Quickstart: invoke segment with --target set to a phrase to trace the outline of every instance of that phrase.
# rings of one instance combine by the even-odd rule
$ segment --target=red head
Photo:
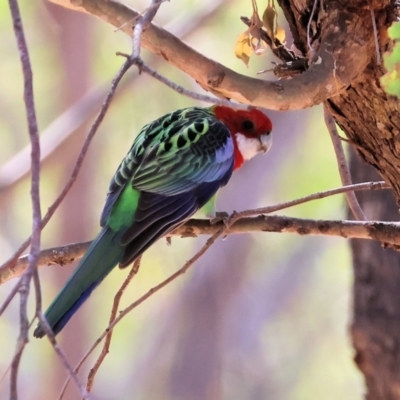
[[[260,152],[266,153],[272,145],[272,137],[271,132],[272,128],[272,124],[270,120],[264,113],[259,110],[254,108],[247,110],[236,110],[228,107],[216,105],[212,107],[216,117],[224,123],[229,129],[233,139],[235,151],[235,162],[234,169],[238,168],[247,160],[253,157]]]

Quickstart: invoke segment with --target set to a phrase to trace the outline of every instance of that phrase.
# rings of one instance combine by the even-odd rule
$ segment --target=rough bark
[[[400,253],[391,249],[385,249],[376,242],[368,242],[364,240],[351,240],[354,271],[354,315],[351,330],[353,344],[356,351],[355,362],[364,375],[368,391],[366,396],[367,400],[394,400],[400,398],[400,377],[398,373],[400,366],[400,353],[399,349],[400,337],[400,267]],[[398,210],[392,192],[387,192],[357,194],[359,201],[367,215],[370,219],[393,220],[398,219]],[[351,163],[351,171],[355,181],[362,181],[366,179],[377,179],[377,172],[371,167],[367,166],[354,156]]]

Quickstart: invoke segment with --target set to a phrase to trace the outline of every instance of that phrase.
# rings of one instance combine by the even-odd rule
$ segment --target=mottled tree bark
[[[351,240],[354,271],[354,315],[351,330],[353,344],[356,351],[355,361],[359,368],[364,374],[368,391],[366,397],[370,400],[391,400],[400,398],[400,350],[399,346],[400,340],[400,253],[391,249],[385,249],[376,242],[370,242],[363,240]],[[369,219],[390,220],[398,220],[398,210],[393,194],[387,191],[368,192],[356,194]],[[353,155],[351,163],[351,172],[356,182],[377,179],[378,175],[374,169],[366,165]]]

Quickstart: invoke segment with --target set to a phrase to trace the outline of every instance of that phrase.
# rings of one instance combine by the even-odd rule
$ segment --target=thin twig
[[[314,0],[313,7],[307,25],[307,42],[310,53],[310,57],[308,58],[312,61],[315,61],[316,52],[315,51],[311,44],[310,31],[311,24],[314,17],[314,12],[315,14],[316,7],[318,0]]]
[[[29,257],[29,265],[20,280],[20,333],[17,342],[17,348],[11,364],[10,389],[10,400],[17,400],[18,396],[17,383],[19,365],[23,351],[28,340],[29,323],[27,311],[27,305],[31,279],[37,269],[37,264],[40,254],[40,239],[41,231],[40,227],[41,215],[39,186],[40,180],[40,146],[35,108],[33,88],[33,78],[28,49],[23,28],[21,16],[17,0],[9,0],[9,6],[12,16],[14,32],[16,39],[19,52],[23,75],[24,85],[24,100],[27,119],[28,129],[31,146],[31,191],[32,213],[32,240]],[[36,285],[37,290],[36,297],[39,300],[36,305],[40,305],[40,286]]]
[[[250,106],[237,103],[227,100],[223,99],[202,94],[188,90],[165,77],[150,67],[141,60],[137,60],[132,62],[138,67],[140,71],[148,74],[154,78],[167,86],[178,93],[198,101],[201,101],[209,103],[216,104],[232,108],[242,109],[246,110],[252,107]],[[265,109],[258,107],[260,109],[265,111]]]
[[[305,203],[311,201],[328,197],[333,195],[345,193],[350,191],[365,190],[371,190],[390,189],[390,186],[386,182],[382,181],[378,181],[376,182],[368,182],[357,184],[350,185],[315,193],[304,197],[293,200],[275,205],[234,213],[232,217],[234,221],[240,218],[263,214],[267,214],[284,209]]]
[[[62,363],[65,369],[67,370],[69,377],[68,379],[71,380],[72,379],[75,385],[78,389],[80,395],[83,399],[90,400],[91,398],[84,385],[81,383],[72,367],[68,361],[65,354],[58,345],[56,341],[53,333],[47,321],[42,312],[38,312],[38,317],[40,325],[44,330],[52,346]]]
[[[182,86],[173,82],[159,73],[155,70],[150,67],[140,58],[133,58],[132,55],[120,52],[115,53],[120,56],[124,57],[133,65],[137,66],[140,73],[144,72],[148,74],[154,78],[167,86],[173,90],[180,94],[196,100],[228,107],[232,108],[248,110],[254,106],[241,104],[211,96],[205,95],[195,92],[186,89]],[[267,110],[261,107],[257,108],[266,112]]]
[[[153,14],[155,15],[158,9],[162,2],[168,1],[170,0],[159,0],[161,1],[156,1],[152,2],[153,4],[148,7],[142,12],[137,15],[133,18],[132,19],[125,22],[116,29],[115,28],[114,32],[117,32],[123,29],[127,24],[131,24],[135,25],[135,23],[138,19],[138,18],[143,16],[144,14],[145,13],[153,10],[156,9],[155,13]],[[154,17],[155,16],[152,16],[150,22]]]
[[[143,31],[149,26],[156,14],[159,8],[163,1],[155,0],[151,0],[150,6],[140,15],[138,15],[133,32],[132,45],[133,46],[132,53],[132,58],[137,60],[140,56],[141,44],[141,36]]]
[[[125,290],[133,278],[137,273],[139,269],[141,257],[139,257],[133,264],[131,269],[128,275],[117,292],[114,298],[112,309],[109,321],[109,325],[115,320],[117,313],[120,301]],[[109,352],[113,331],[112,330],[107,333],[102,350],[93,366],[90,370],[88,375],[86,388],[89,393],[92,389],[93,385],[96,374],[106,356]]]
[[[338,133],[335,122],[328,108],[324,104],[324,120],[331,138],[337,162],[340,177],[343,185],[352,185],[352,181],[350,172],[347,163],[341,140]],[[354,216],[357,220],[364,221],[368,220],[360,205],[354,192],[346,192],[345,195],[349,206]]]
[[[151,289],[137,300],[122,311],[121,311],[119,315],[106,329],[94,343],[79,362],[74,371],[76,374],[80,368],[90,355],[108,334],[120,321],[123,318],[130,312],[154,294],[166,286],[178,277],[182,275],[209,249],[222,234],[223,230],[219,229],[210,237],[202,248],[189,260],[184,265],[184,266],[162,282]],[[68,377],[63,387],[58,400],[61,400],[70,380]]]
[[[47,223],[63,200],[75,181],[79,172],[90,144],[101,123],[104,118],[119,82],[130,67],[130,63],[127,61],[122,66],[112,82],[111,87],[95,120],[91,128],[80,153],[70,179],[59,196],[50,208],[42,220],[40,217],[35,219],[36,223],[37,229],[33,231],[33,235],[25,241],[11,259],[1,266],[6,268],[14,265],[21,254],[32,241],[31,252],[36,249],[36,241],[35,232],[39,232],[39,241],[40,239],[40,231]],[[24,326],[24,338],[19,338],[17,349],[12,363],[11,372],[11,392],[10,399],[17,400],[16,383],[16,379],[20,357],[23,349],[22,340],[25,344],[28,340],[28,334],[29,322],[26,316],[23,326],[21,322],[21,333]],[[71,377],[78,387],[83,398],[88,398],[86,390],[79,381],[77,377],[73,374]],[[72,369],[55,345],[55,341],[51,341],[54,348],[67,370],[72,373]],[[19,290],[25,295],[27,285],[29,281],[27,278],[28,271],[21,279]],[[9,296],[1,308],[1,313],[7,306],[13,297]],[[38,168],[40,166],[40,153],[37,157]],[[32,256],[29,261],[34,265],[35,260]],[[10,4],[17,0],[9,0]],[[13,290],[13,296],[18,290]],[[39,257],[40,248],[37,255]]]
[[[378,32],[376,24],[375,15],[373,7],[372,1],[370,0],[369,3],[370,12],[371,16],[374,38],[376,53],[377,64],[380,65],[381,63],[381,57],[379,45]]]

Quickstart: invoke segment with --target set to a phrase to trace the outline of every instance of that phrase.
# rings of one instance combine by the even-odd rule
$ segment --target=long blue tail
[[[54,334],[57,335],[63,328],[73,315],[90,295],[91,293],[119,262],[122,258],[125,248],[120,245],[120,234],[114,232],[106,226],[93,241],[91,245],[72,275],[66,283],[61,291],[46,311],[45,316]],[[45,335],[45,331],[39,324],[34,331],[34,336],[40,338]]]

